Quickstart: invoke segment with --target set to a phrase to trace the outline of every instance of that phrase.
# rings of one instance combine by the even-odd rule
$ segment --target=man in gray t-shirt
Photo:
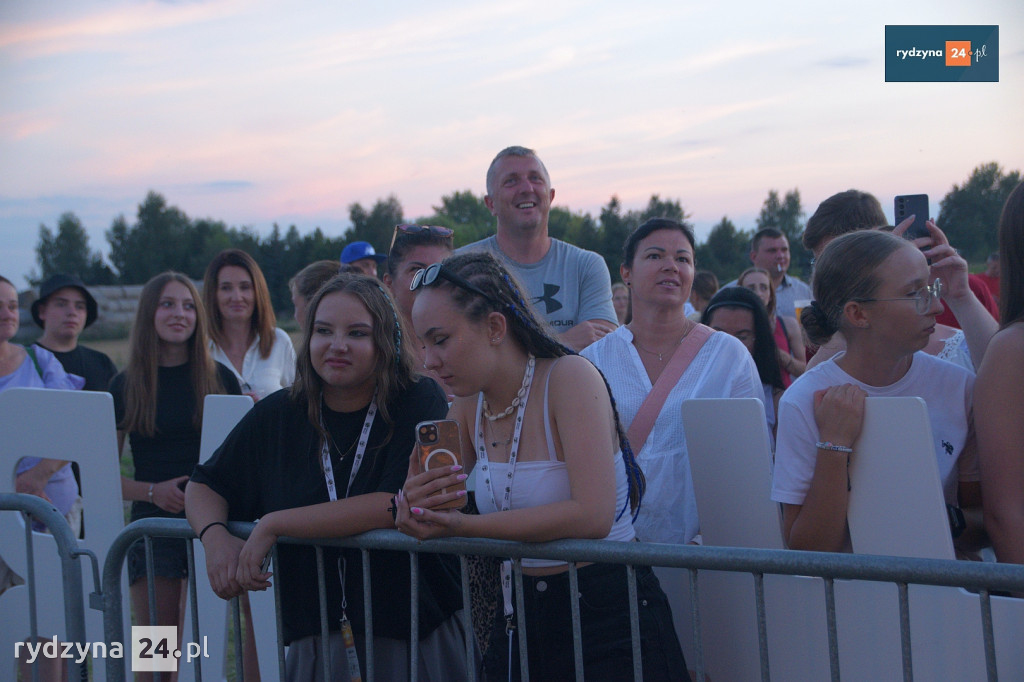
[[[515,146],[501,151],[488,168],[486,204],[497,220],[496,235],[463,247],[460,251],[485,250],[500,258],[522,282],[539,313],[547,319],[562,342],[578,351],[617,328],[617,320],[611,300],[611,284],[609,272],[602,258],[597,254],[548,237],[548,216],[554,195],[547,170],[533,150]]]

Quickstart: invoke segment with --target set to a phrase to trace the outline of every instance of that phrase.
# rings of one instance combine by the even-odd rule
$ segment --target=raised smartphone
[[[927,194],[918,194],[914,195],[899,195],[894,198],[894,224],[897,225],[911,215],[915,216],[914,221],[902,236],[907,239],[912,240],[922,237],[928,237],[929,233],[925,224],[929,217],[929,203]]]
[[[458,421],[453,420],[431,420],[418,423],[416,427],[416,439],[421,466],[425,470],[450,467],[462,463],[460,430]],[[431,509],[459,509],[466,505],[466,497],[464,496]],[[450,493],[465,489],[465,482],[461,481],[452,486],[442,489],[441,493]]]

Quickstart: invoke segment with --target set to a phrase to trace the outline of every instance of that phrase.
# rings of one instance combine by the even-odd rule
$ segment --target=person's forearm
[[[807,495],[786,539],[787,545],[790,549],[818,551],[841,551],[845,544],[847,511],[849,502],[847,457],[842,453],[818,450],[814,474]]]
[[[579,539],[604,539],[610,531],[616,514],[620,512],[611,505],[602,504],[600,509],[595,509],[572,500],[568,500],[534,507],[479,515],[464,515],[459,535],[467,537],[479,537],[526,542],[545,542],[568,538]]]
[[[209,524],[215,522],[226,522],[228,518],[228,503],[223,497],[204,484],[189,481],[185,490],[185,505],[186,517],[193,530],[197,535]]]
[[[151,501],[149,492],[154,484],[147,482],[139,481],[123,476],[122,475],[121,480],[122,497],[124,501]]]
[[[998,329],[998,324],[990,313],[973,293],[968,290],[968,295],[962,296],[958,299],[951,299],[945,300],[964,333],[974,368],[980,368],[985,352],[992,337]]]
[[[358,534],[369,530],[394,527],[394,520],[390,511],[392,494],[384,492],[375,492],[326,503],[271,512],[260,519],[260,524],[274,535],[301,538],[345,537]]]

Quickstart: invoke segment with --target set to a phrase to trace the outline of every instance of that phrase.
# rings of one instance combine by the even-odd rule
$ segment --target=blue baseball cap
[[[377,254],[374,248],[370,243],[363,241],[357,241],[346,245],[341,253],[340,260],[342,264],[348,264],[368,258],[372,258],[379,263],[383,262],[387,260],[387,256],[382,254]]]

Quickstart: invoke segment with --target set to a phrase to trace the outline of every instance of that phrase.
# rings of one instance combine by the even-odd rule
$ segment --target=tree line
[[[379,253],[387,252],[395,225],[406,221],[401,203],[394,194],[378,200],[368,209],[356,202],[347,207],[351,225],[341,236],[329,237],[318,227],[302,235],[294,224],[283,230],[276,223],[268,236],[262,237],[249,227],[232,227],[214,218],[192,219],[152,190],[139,205],[133,224],[122,215],[114,219],[105,236],[110,248],[107,256],[91,249],[85,228],[73,211],[61,214],[55,230],[40,224],[36,251],[39,270],[30,277],[35,284],[58,272],[77,274],[89,285],[139,284],[170,268],[200,280],[212,256],[226,248],[242,248],[257,260],[266,276],[276,310],[284,310],[291,304],[286,281],[304,266],[318,259],[337,259],[344,245],[359,240],[370,242]],[[942,200],[938,221],[954,245],[971,261],[980,261],[997,248],[996,226],[1001,208],[1010,191],[1022,180],[1020,171],[1005,172],[994,162],[976,167],[963,185],[954,185]],[[749,242],[755,231],[771,226],[789,237],[793,258],[792,273],[807,276],[811,257],[800,245],[805,215],[798,188],[783,192],[770,190],[751,229],[740,229],[725,215],[696,247],[697,267],[713,271],[723,282],[733,278],[749,265]],[[688,223],[690,217],[680,200],[653,195],[642,210],[625,210],[614,195],[597,216],[553,206],[549,218],[549,235],[601,254],[616,279],[625,237],[638,225],[650,217],[666,217]],[[481,197],[466,189],[443,196],[431,215],[415,218],[415,222],[453,227],[457,247],[494,234],[494,219]]]

